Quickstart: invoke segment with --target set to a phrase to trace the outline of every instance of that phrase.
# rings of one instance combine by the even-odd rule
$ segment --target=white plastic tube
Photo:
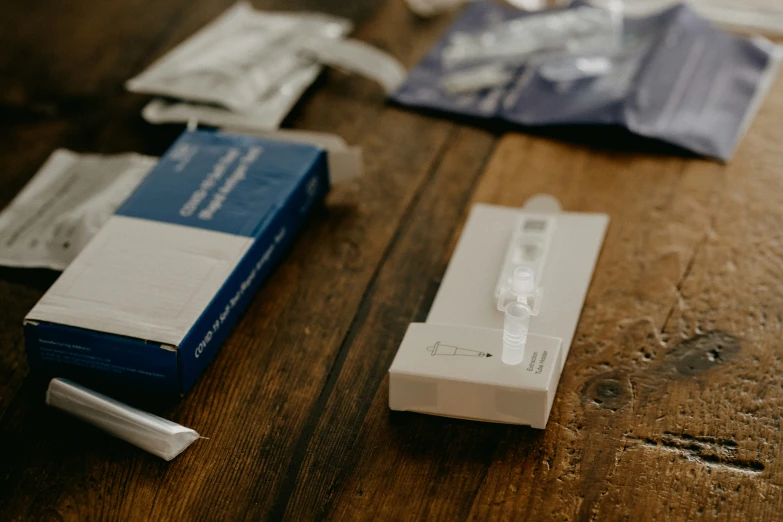
[[[431,17],[456,8],[472,0],[406,0],[408,7],[417,15],[423,17]]]
[[[531,313],[529,308],[522,302],[515,301],[507,304],[505,308],[503,339],[502,362],[508,365],[516,365],[521,363],[524,357]]]
[[[330,40],[322,39],[303,42],[300,46],[300,52],[322,64],[363,76],[380,84],[387,94],[393,93],[404,81],[407,75],[406,69],[395,57],[375,47],[358,40],[349,39],[345,40]]]
[[[503,299],[510,299],[503,308],[505,314],[504,321],[502,360],[506,365],[516,365],[523,362],[531,315],[538,315],[538,310],[536,306],[532,307],[529,301],[531,298],[535,299],[536,288],[535,283],[535,274],[533,270],[527,267],[519,267],[514,270],[512,281]]]
[[[70,414],[142,449],[169,461],[176,457],[194,441],[200,437],[196,431],[149,413],[132,407],[65,379],[55,378],[50,383],[46,396],[46,404]]]

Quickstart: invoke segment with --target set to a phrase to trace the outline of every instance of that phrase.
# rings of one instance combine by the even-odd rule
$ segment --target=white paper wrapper
[[[276,130],[297,102],[304,91],[311,85],[322,69],[321,65],[314,63],[297,70],[281,80],[280,84],[239,113],[219,106],[179,100],[154,99],[143,108],[142,115],[145,120],[153,124],[176,123],[185,123],[195,120],[202,124],[218,127],[239,127],[255,130]]]
[[[268,13],[254,10],[249,3],[240,2],[153,64],[144,72],[127,82],[127,88],[134,92],[161,95],[188,101],[215,104],[240,114],[261,112],[260,107],[278,94],[282,84],[307,70],[312,81],[319,70],[317,66],[298,52],[302,42],[313,40],[318,41],[340,38],[352,29],[350,20],[317,13]],[[290,96],[297,100],[309,83],[297,86],[298,92],[288,92]]]
[[[366,77],[380,84],[387,94],[393,93],[405,80],[407,73],[403,65],[393,56],[375,47],[358,40],[341,40],[307,41],[302,43],[302,52],[322,64]]]
[[[115,436],[168,461],[174,458],[200,437],[196,431],[127,405],[65,379],[55,378],[50,383],[46,396],[47,405],[64,411]]]
[[[157,163],[157,158],[132,153],[116,155],[82,154],[60,149],[55,151],[32,179],[0,215],[0,265],[20,267],[40,267],[63,271]]]

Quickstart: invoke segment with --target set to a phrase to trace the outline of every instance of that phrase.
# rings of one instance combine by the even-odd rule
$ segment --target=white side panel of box
[[[46,321],[143,339],[176,346],[180,343],[252,244],[253,238],[179,225],[122,216],[112,216],[98,234],[66,270],[27,316],[27,320]]]
[[[390,409],[413,411],[470,419],[530,425],[541,429],[545,426],[559,378],[561,365],[561,340],[550,337],[530,335],[524,361],[515,367],[504,364],[501,359],[502,330],[427,323],[413,323],[409,327],[390,370]]]

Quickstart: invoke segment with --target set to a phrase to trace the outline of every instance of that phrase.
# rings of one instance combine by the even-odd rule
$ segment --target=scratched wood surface
[[[780,520],[783,503],[783,464],[779,464],[780,408],[783,404],[783,162],[777,154],[783,138],[783,84],[779,81],[730,165],[673,155],[664,147],[600,135],[581,140],[492,132],[387,106],[379,87],[361,79],[329,72],[288,118],[290,126],[335,132],[364,148],[367,174],[358,187],[336,190],[308,225],[291,253],[255,298],[228,342],[193,391],[176,405],[158,405],[159,412],[208,436],[169,464],[44,407],[44,384],[27,372],[20,321],[57,275],[51,272],[0,269],[0,520],[258,520],[368,519],[413,520]],[[606,212],[612,219],[546,431],[389,412],[387,370],[409,322],[425,318],[471,202],[517,205],[540,191],[554,194],[568,210]],[[160,155],[180,129],[148,126],[138,115],[147,98],[124,92],[121,83],[227,7],[232,0],[112,0],[108,2],[38,0],[0,3],[0,206],[9,202],[55,147],[111,153],[128,150]],[[425,22],[410,15],[400,0],[359,3],[256,1],[258,7],[313,8],[348,16],[358,23],[357,37],[392,52],[410,67],[449,24],[449,17]]]

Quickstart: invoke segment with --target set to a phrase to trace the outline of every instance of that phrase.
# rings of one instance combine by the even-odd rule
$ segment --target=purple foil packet
[[[590,54],[535,54],[518,61],[487,58],[482,63],[454,64],[448,53],[457,39],[489,29],[505,22],[557,12],[525,13],[507,5],[481,1],[473,4],[458,18],[445,35],[410,73],[406,81],[390,98],[402,105],[488,120],[500,120],[523,126],[580,125],[619,125],[636,134],[670,143],[704,156],[727,161],[750,123],[776,74],[780,55],[778,46],[762,38],[746,38],[735,36],[715,27],[682,4],[645,18],[626,18],[622,25],[622,44],[612,49]],[[477,67],[490,68],[493,82],[482,88],[458,92],[448,86],[448,79]],[[578,63],[596,69],[597,73],[574,78],[560,73]],[[585,8],[581,4],[566,10]]]

